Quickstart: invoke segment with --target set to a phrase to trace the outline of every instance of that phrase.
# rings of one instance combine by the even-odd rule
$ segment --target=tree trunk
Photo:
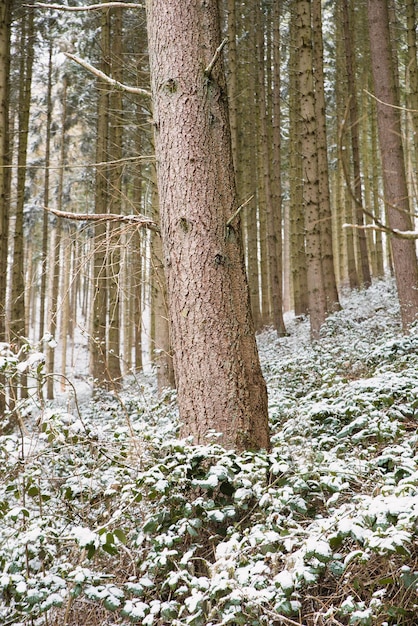
[[[340,307],[335,275],[332,233],[332,219],[328,167],[325,91],[323,64],[323,50],[321,0],[312,0],[312,7],[313,57],[314,62],[315,84],[315,107],[317,126],[317,143],[318,165],[320,212],[321,238],[321,252],[324,286],[326,301],[326,310],[330,313],[339,309]]]
[[[175,380],[173,366],[173,357],[171,347],[169,323],[169,316],[167,302],[167,288],[164,270],[163,255],[161,236],[157,233],[151,233],[150,249],[151,255],[151,299],[153,327],[152,338],[152,358],[157,370],[157,382],[159,393],[166,389],[175,387]],[[151,195],[152,199],[152,217],[156,223],[160,223],[159,199],[155,174],[155,168],[152,168],[152,179],[150,183],[152,187]]]
[[[290,25],[290,38],[291,44],[289,58],[289,173],[290,253],[291,276],[294,310],[296,317],[308,314],[309,307],[308,298],[307,273],[304,234],[303,185],[303,169],[301,153],[301,135],[300,90],[299,62],[297,54],[298,47],[297,20],[296,10],[293,6]]]
[[[317,152],[315,102],[313,75],[311,11],[310,0],[297,0],[297,19],[300,45],[299,54],[300,81],[301,115],[302,119],[301,124],[302,136],[301,141],[304,177],[303,188],[303,193],[305,212],[305,245],[307,261],[307,269],[308,291],[311,335],[314,340],[319,337],[320,328],[326,317],[326,302],[321,254],[321,230],[319,202],[318,156]]]
[[[50,177],[51,132],[52,116],[52,63],[53,41],[51,37],[49,41],[48,60],[48,71],[46,105],[46,121],[45,144],[45,161],[44,182],[43,201],[45,207],[49,207]],[[45,323],[46,292],[48,268],[47,264],[49,239],[48,234],[48,228],[49,216],[48,212],[44,211],[42,229],[41,271],[41,281],[39,299],[40,304],[39,321],[39,340],[42,341],[44,335]]]
[[[260,181],[261,193],[265,201],[266,242],[269,291],[271,307],[271,318],[274,328],[279,336],[283,336],[285,332],[282,309],[282,284],[280,272],[278,246],[281,245],[281,223],[277,223],[276,208],[273,203],[272,180],[271,163],[270,159],[268,126],[269,120],[267,109],[267,97],[265,84],[264,60],[265,56],[264,35],[264,27],[260,8],[256,12],[256,23],[258,62],[259,113]],[[277,236],[280,231],[280,237]]]
[[[246,448],[269,448],[269,440],[266,387],[261,373],[250,310],[241,245],[239,224],[236,218],[229,222],[237,207],[225,84],[220,54],[215,52],[220,44],[220,25],[217,0],[208,0],[203,4],[198,0],[147,0],[150,58],[164,260],[166,271],[174,360],[181,424],[181,436],[192,436],[196,443],[204,443],[213,430],[221,433],[221,443],[227,447]]]
[[[0,266],[2,270],[0,274],[0,342],[6,342],[6,284],[8,258],[10,189],[10,170],[8,166],[10,162],[9,145],[9,105],[10,69],[10,1],[7,0],[0,5]],[[6,390],[4,386],[5,381],[2,374],[0,374],[0,416],[4,415],[6,408]]]
[[[93,268],[92,326],[91,349],[91,368],[95,384],[99,387],[107,387],[109,380],[107,369],[107,309],[108,301],[106,257],[107,225],[99,222],[95,226]],[[96,166],[95,197],[95,213],[106,213],[108,209],[108,167],[106,163],[108,156],[109,93],[108,86],[103,80],[99,79],[97,83],[99,94],[98,98],[96,160],[99,165]],[[109,11],[103,8],[101,19],[101,29],[100,42],[102,58],[100,70],[109,75],[110,30]]]
[[[121,384],[120,329],[120,318],[121,266],[120,253],[121,247],[120,228],[118,224],[108,223],[107,266],[109,308],[108,325],[107,366],[107,374],[110,388],[119,388]],[[108,159],[113,162],[109,169],[109,195],[108,212],[122,215],[122,176],[123,172],[121,161],[123,154],[122,150],[123,140],[123,106],[122,91],[114,89],[109,96],[109,136]],[[122,18],[122,10],[117,8],[111,11],[111,77],[120,82],[123,82],[123,74],[122,59],[123,55]]]
[[[360,161],[359,138],[359,116],[355,83],[354,64],[354,56],[349,13],[348,0],[343,0],[342,4],[343,8],[344,39],[345,45],[346,67],[348,84],[350,123],[350,130],[354,184],[354,194],[356,199],[355,206],[355,223],[362,227],[364,223],[364,216],[362,208],[362,191]],[[356,235],[358,239],[359,261],[358,266],[361,273],[362,285],[369,288],[371,282],[370,268],[368,258],[366,232],[360,229]]]
[[[385,199],[390,229],[411,230],[411,219],[402,142],[399,103],[393,64],[389,24],[387,0],[368,0],[368,13],[373,77],[375,95],[377,99],[377,113],[378,131],[385,186]],[[403,328],[407,329],[415,320],[418,313],[418,270],[414,241],[400,239],[392,237],[391,244],[395,276],[398,290]]]
[[[24,247],[24,211],[26,170],[30,111],[32,79],[34,55],[34,7],[28,7],[22,18],[20,39],[21,55],[19,83],[18,146],[16,185],[16,211],[13,250],[13,256],[11,280],[11,305],[10,336],[12,341],[19,347],[22,343],[22,339],[26,334],[25,278]],[[20,393],[21,397],[27,397],[27,376],[25,372],[21,377],[21,384]],[[17,400],[17,388],[13,394]]]

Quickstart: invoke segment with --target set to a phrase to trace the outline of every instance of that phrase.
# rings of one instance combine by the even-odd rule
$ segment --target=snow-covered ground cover
[[[328,318],[320,340],[311,345],[307,320],[286,319],[290,336],[278,339],[270,330],[259,336],[260,353],[268,386],[273,446],[271,452],[237,454],[218,447],[215,434],[205,447],[176,439],[175,393],[158,398],[150,376],[133,380],[119,398],[109,395],[81,404],[79,412],[47,405],[25,411],[20,433],[0,437],[0,624],[109,626],[119,624],[218,626],[226,624],[414,625],[418,624],[418,457],[417,453],[418,367],[418,328],[402,336],[393,284],[382,281],[365,292],[346,294],[343,310]],[[16,364],[4,348],[1,364],[11,372]],[[39,360],[32,359],[41,379]]]

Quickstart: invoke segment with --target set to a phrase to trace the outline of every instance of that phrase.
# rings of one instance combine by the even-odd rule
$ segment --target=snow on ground
[[[381,281],[366,290],[343,294],[343,310],[329,317],[318,341],[310,343],[308,320],[286,316],[288,336],[280,338],[270,329],[258,335],[260,356],[268,387],[273,450],[238,454],[213,444],[198,447],[176,439],[177,417],[174,391],[158,396],[151,373],[129,378],[119,398],[105,393],[91,401],[88,394],[80,394],[80,414],[69,404],[49,403],[27,426],[27,432],[0,438],[0,622],[7,624],[47,624],[61,624],[64,613],[73,616],[67,625],[86,624],[86,608],[94,606],[102,625],[120,624],[219,626],[225,624],[320,623],[326,625],[415,625],[418,608],[418,472],[416,414],[418,407],[418,331],[402,334],[393,282]]]

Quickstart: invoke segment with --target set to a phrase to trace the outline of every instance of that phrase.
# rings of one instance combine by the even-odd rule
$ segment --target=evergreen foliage
[[[206,445],[196,446],[176,439],[177,423],[174,391],[158,400],[151,378],[141,377],[117,397],[106,393],[92,403],[82,402],[79,413],[70,398],[66,407],[40,402],[37,390],[44,382],[42,353],[29,346],[25,361],[17,359],[10,346],[2,345],[0,368],[8,378],[26,371],[35,391],[20,409],[20,431],[0,438],[0,619],[3,624],[98,624],[193,625],[250,624],[409,625],[416,624],[418,572],[417,534],[418,482],[416,415],[418,404],[418,329],[402,336],[393,285],[381,281],[366,292],[354,292],[344,298],[345,309],[329,317],[317,342],[310,344],[307,320],[287,320],[289,337],[280,338],[271,330],[259,336],[259,347],[269,391],[273,449],[271,453],[226,451],[216,443],[216,432]]]

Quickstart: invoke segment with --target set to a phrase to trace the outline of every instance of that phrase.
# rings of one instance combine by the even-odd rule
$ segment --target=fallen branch
[[[117,90],[147,97],[151,98],[151,92],[145,89],[140,88],[126,85],[110,77],[106,74],[100,70],[96,68],[86,61],[75,55],[65,52],[64,51],[65,56],[71,60],[75,62],[88,71],[109,84]]]
[[[135,225],[136,226],[146,228],[155,232],[161,232],[158,224],[149,218],[141,214],[136,214],[126,215],[106,213],[104,214],[97,214],[75,213],[62,211],[44,206],[44,210],[45,210],[61,218],[77,221],[106,221],[121,222]]]

